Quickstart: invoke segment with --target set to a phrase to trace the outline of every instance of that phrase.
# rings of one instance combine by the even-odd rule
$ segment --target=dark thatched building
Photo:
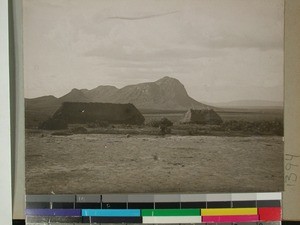
[[[64,102],[60,108],[55,112],[52,118],[55,119],[61,119],[65,121],[69,124],[75,123],[82,124],[105,121],[111,124],[143,124],[145,119],[138,109],[132,104],[124,104],[102,103],[95,103],[73,102]]]
[[[203,124],[218,125],[222,123],[223,122],[220,116],[212,109],[194,110],[191,109],[187,111],[184,117],[181,122],[184,123],[190,123]]]
[[[46,120],[45,121],[40,123],[38,126],[39,129],[50,130],[56,130],[67,129],[68,127],[68,125],[65,120],[60,119],[56,119],[50,118]]]

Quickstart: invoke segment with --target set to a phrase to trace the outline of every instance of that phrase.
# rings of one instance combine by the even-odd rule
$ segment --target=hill
[[[102,85],[90,90],[86,89],[73,89],[65,95],[59,98],[52,96],[46,96],[30,99],[25,99],[26,123],[27,126],[36,126],[38,121],[39,122],[51,116],[60,106],[64,102],[91,102],[114,103],[132,103],[140,110],[149,110],[156,111],[168,110],[170,111],[187,110],[191,108],[198,109],[208,108],[209,106],[199,102],[189,96],[183,84],[177,79],[169,77],[163,77],[162,79],[152,82],[129,85],[119,89],[113,86]]]
[[[165,77],[154,82],[142,83],[133,85],[129,85],[119,89],[113,86],[104,86],[102,85],[90,90],[86,89],[75,89],[58,99],[62,102],[91,102],[114,103],[131,103],[140,109],[163,110],[186,110],[190,108],[194,108],[198,109],[206,107],[208,106],[199,102],[198,102],[189,96],[184,86],[177,79],[169,77]]]

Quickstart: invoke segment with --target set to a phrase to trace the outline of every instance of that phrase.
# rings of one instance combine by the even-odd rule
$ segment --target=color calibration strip
[[[281,203],[281,193],[236,193],[232,194],[189,194],[185,195],[167,194],[162,195],[150,194],[144,195],[140,194],[128,195],[26,195],[26,224],[35,223],[51,222],[68,223],[129,223],[152,224],[204,223],[243,223],[274,222],[281,221],[282,216]]]

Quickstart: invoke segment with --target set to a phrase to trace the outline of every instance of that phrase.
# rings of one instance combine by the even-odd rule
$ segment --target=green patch
[[[142,216],[200,216],[200,209],[153,209],[155,210],[149,209],[143,209],[142,212]]]

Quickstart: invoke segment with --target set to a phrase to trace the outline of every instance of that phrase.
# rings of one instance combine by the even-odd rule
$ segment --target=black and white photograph
[[[44,194],[147,193],[210,193],[233,192],[262,192],[283,191],[284,182],[283,167],[284,133],[283,124],[284,100],[283,68],[284,0],[109,0],[23,0],[23,39],[25,118],[26,194]]]

